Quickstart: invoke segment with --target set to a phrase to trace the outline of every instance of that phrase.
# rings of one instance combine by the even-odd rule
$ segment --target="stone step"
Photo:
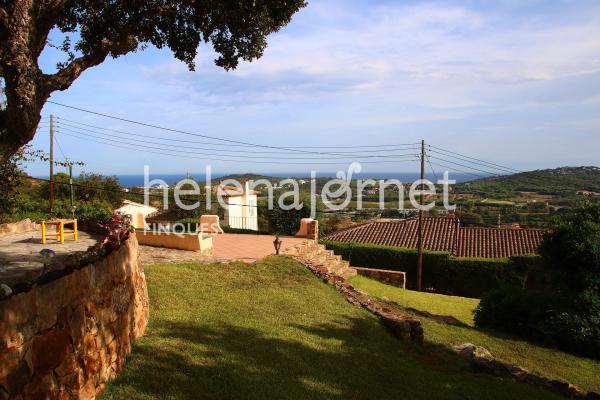
[[[339,274],[344,280],[346,280],[353,276],[357,275],[357,273],[356,269],[352,268],[346,268],[343,272]]]
[[[341,273],[349,267],[343,262],[337,261],[333,261],[335,262],[331,262],[328,264],[330,269],[332,273],[339,274]]]

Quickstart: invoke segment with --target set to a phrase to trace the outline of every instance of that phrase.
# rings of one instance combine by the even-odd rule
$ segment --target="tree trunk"
[[[1,70],[5,85],[6,107],[0,111],[0,162],[4,162],[20,148],[33,138],[40,119],[40,112],[45,102],[49,96],[49,92],[41,87],[43,80],[43,75],[37,64],[37,39],[45,40],[45,35],[41,39],[38,31],[36,36],[32,15],[34,8],[32,0],[20,0],[13,3],[11,11],[8,17],[8,29],[4,32],[1,58],[2,62]]]

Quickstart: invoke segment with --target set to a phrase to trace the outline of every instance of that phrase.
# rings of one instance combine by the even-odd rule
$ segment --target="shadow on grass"
[[[422,348],[401,342],[382,331],[378,321],[372,318],[346,318],[340,323],[313,326],[293,325],[285,327],[294,334],[284,338],[273,337],[260,330],[229,325],[212,328],[199,324],[175,323],[156,323],[151,334],[135,347],[125,370],[118,379],[110,384],[104,398],[113,399],[129,398],[134,399],[158,398],[181,399],[268,399],[272,398],[305,399],[361,399],[500,398],[542,398],[546,396],[533,396],[528,388],[474,374],[454,356],[434,345]],[[489,398],[489,390],[498,393]]]

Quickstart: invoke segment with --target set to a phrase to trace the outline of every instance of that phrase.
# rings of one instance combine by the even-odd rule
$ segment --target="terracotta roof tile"
[[[447,251],[459,257],[498,258],[536,253],[542,239],[544,231],[539,229],[470,227],[461,227],[457,219],[450,217],[425,217],[424,222],[424,249],[436,251]],[[416,248],[418,241],[418,221],[415,217],[410,219],[385,222],[373,222],[344,230],[325,236],[324,239],[344,242],[369,243],[407,248]]]

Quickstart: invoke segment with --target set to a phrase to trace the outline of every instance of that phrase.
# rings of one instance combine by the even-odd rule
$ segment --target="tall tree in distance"
[[[42,108],[52,92],[65,90],[87,69],[101,64],[109,56],[114,58],[142,49],[151,44],[159,48],[169,47],[176,58],[186,63],[190,70],[194,70],[194,62],[200,42],[211,43],[218,55],[215,64],[228,70],[235,68],[240,59],[250,61],[260,57],[267,45],[266,37],[287,24],[298,10],[306,5],[304,0],[132,0],[125,1],[104,0],[0,0],[0,74],[5,96],[0,112],[0,161],[6,160],[34,137]],[[41,53],[49,45],[48,36],[54,28],[67,35],[61,45],[54,45],[66,54],[66,61],[58,65],[55,73],[45,74],[37,64]],[[72,43],[71,36],[76,38]]]

